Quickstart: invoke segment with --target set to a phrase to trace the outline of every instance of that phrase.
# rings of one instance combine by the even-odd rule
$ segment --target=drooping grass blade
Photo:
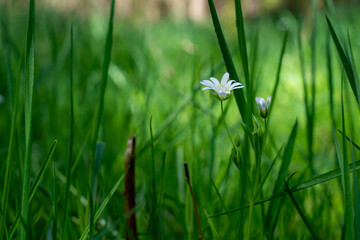
[[[316,235],[313,227],[308,218],[303,211],[300,206],[297,202],[290,189],[288,185],[287,181],[284,182],[286,190],[288,193],[297,211],[310,232],[313,238],[314,239],[318,239],[317,235]]]
[[[339,177],[342,176],[341,170],[342,169],[338,168],[337,169],[330,171],[312,178],[291,188],[292,193],[303,190],[316,185],[326,182]],[[283,191],[265,198],[255,202],[253,206],[258,205],[287,195],[287,193]],[[216,217],[237,212],[244,209],[249,208],[249,204],[248,204],[241,207],[236,208],[228,210],[228,211],[215,214],[214,214],[208,217]],[[355,169],[358,170],[360,169],[360,160],[356,162],[355,163]],[[349,171],[352,172],[353,170],[352,166],[353,165],[349,164]]]
[[[359,84],[356,79],[355,76],[354,71],[351,65],[350,61],[346,55],[342,47],[329,18],[326,15],[326,19],[331,35],[331,36],[334,42],[339,56],[342,64],[344,68],[349,82],[355,97],[359,106],[360,106],[360,95]]]

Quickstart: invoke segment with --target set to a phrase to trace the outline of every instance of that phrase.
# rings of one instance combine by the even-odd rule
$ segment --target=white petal
[[[229,74],[227,71],[223,76],[221,80],[221,84],[224,85],[226,84],[229,78]]]
[[[215,85],[220,85],[219,81],[215,78],[214,77],[210,77],[210,79],[214,84]]]
[[[206,86],[213,87],[214,85],[214,83],[208,80],[204,80],[200,82],[202,84]]]
[[[242,86],[242,84],[238,82],[234,82],[236,83],[231,84],[231,87]]]
[[[230,87],[230,90],[243,88],[245,87],[242,85],[240,86]]]
[[[256,97],[256,100],[255,98],[257,105],[258,103],[258,107],[262,110],[265,109],[265,100],[261,97]]]
[[[266,107],[267,108],[268,108],[271,100],[271,96],[267,96]]]
[[[214,90],[214,88],[210,87],[206,87],[202,88],[202,90],[206,90],[209,89]]]

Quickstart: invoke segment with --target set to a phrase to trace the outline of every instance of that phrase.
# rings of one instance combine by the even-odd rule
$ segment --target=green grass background
[[[127,140],[134,132],[137,138],[136,181],[137,224],[141,238],[153,239],[153,227],[159,228],[163,239],[193,239],[198,235],[191,201],[183,173],[183,161],[189,162],[191,179],[202,222],[205,238],[237,239],[238,213],[207,219],[206,214],[212,214],[239,207],[239,195],[242,190],[236,168],[230,159],[231,145],[221,120],[220,104],[209,92],[200,90],[199,82],[212,76],[219,78],[226,72],[211,20],[201,23],[168,19],[155,22],[130,21],[115,14],[111,57],[105,98],[104,113],[99,135],[105,146],[98,177],[98,194],[95,205],[97,209],[124,171],[124,158]],[[91,139],[97,108],[109,13],[95,10],[85,18],[74,13],[62,14],[37,3],[35,13],[35,76],[32,119],[32,146],[30,182],[33,182],[54,140],[58,140],[52,159],[56,173],[57,199],[54,190],[54,172],[50,164],[29,207],[31,235],[34,239],[49,238],[53,224],[53,201],[58,206],[56,236],[72,239],[79,238],[89,222],[88,195],[91,163],[93,156]],[[324,10],[320,10],[318,15],[316,47],[316,101],[313,162],[315,173],[309,171],[307,157],[306,122],[299,60],[296,42],[297,24],[293,14],[285,10],[271,15],[264,14],[258,19],[245,19],[245,27],[250,63],[258,34],[258,51],[252,74],[256,88],[256,96],[270,96],[275,80],[285,25],[289,30],[288,46],[285,52],[277,98],[272,109],[272,121],[269,126],[270,136],[263,154],[263,164],[268,167],[282,145],[287,139],[297,118],[299,123],[295,146],[288,173],[297,172],[290,182],[294,185],[338,167],[331,127],[325,44],[329,37]],[[24,170],[24,86],[23,67],[19,67],[24,57],[27,6],[7,3],[0,5],[0,60],[0,93],[6,99],[0,106],[0,186],[4,186],[4,179],[16,82],[20,81],[18,118],[16,122],[14,151],[10,167],[12,173],[6,216],[0,232],[4,237],[4,224],[9,231],[21,209],[21,195]],[[344,224],[343,192],[337,179],[294,194],[321,239],[339,239],[342,235]],[[125,230],[123,188],[122,184],[112,197],[95,225],[94,238],[100,239],[101,233],[108,239],[121,239]],[[64,231],[64,206],[70,123],[69,71],[70,25],[74,25],[73,56],[74,130],[73,157],[79,161],[72,174],[72,185],[68,207],[70,223]],[[336,30],[344,36],[349,31],[356,63],[360,61],[359,5],[339,5],[331,16]],[[280,239],[305,239],[311,236],[288,196],[281,209],[274,237]],[[244,82],[236,36],[235,13],[227,11],[219,17],[242,84]],[[344,93],[346,128],[355,143],[360,143],[358,123],[359,109],[346,79]],[[331,39],[330,41],[333,77],[335,128],[341,129],[341,63]],[[301,30],[307,80],[310,80],[310,36],[312,25],[310,14],[304,12],[300,17],[304,20]],[[243,134],[240,115],[233,97],[224,104],[227,108],[226,120],[234,137],[237,132]],[[151,117],[154,136],[156,194],[163,194],[162,200],[155,207],[151,195],[151,151],[149,123]],[[265,238],[260,210],[256,205],[252,228],[254,240]],[[277,161],[263,189],[263,196],[270,196],[279,172],[281,162]],[[150,209],[159,208],[157,227],[151,219]],[[222,198],[219,198],[210,180],[213,180]],[[359,158],[359,151],[354,149],[355,160]],[[162,160],[164,151],[166,155],[164,167]]]

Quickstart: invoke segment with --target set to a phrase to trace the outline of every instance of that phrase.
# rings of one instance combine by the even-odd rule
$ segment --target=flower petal
[[[201,89],[203,90],[207,90],[208,89],[215,90],[211,87],[205,87],[203,88]]]
[[[214,87],[214,83],[208,80],[204,80],[200,82],[202,84],[206,86],[213,87]]]
[[[265,109],[265,100],[261,97],[257,97],[255,98],[257,105],[258,103],[258,107],[262,110]]]
[[[221,84],[223,85],[227,85],[226,84],[229,78],[229,74],[227,71],[223,76],[221,80]]]
[[[220,85],[219,81],[215,78],[214,77],[210,77],[210,79],[214,84],[215,85]]]

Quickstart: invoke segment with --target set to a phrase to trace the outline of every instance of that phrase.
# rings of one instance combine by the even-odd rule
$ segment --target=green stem
[[[249,223],[248,227],[248,231],[246,239],[251,239],[251,232],[252,218],[254,206],[254,201],[250,201],[249,206],[249,215],[248,219]]]
[[[221,109],[223,121],[227,132],[230,139],[232,143],[234,149],[236,149],[236,147],[231,136],[226,123],[224,115],[223,105],[223,101],[219,101],[221,102]]]

